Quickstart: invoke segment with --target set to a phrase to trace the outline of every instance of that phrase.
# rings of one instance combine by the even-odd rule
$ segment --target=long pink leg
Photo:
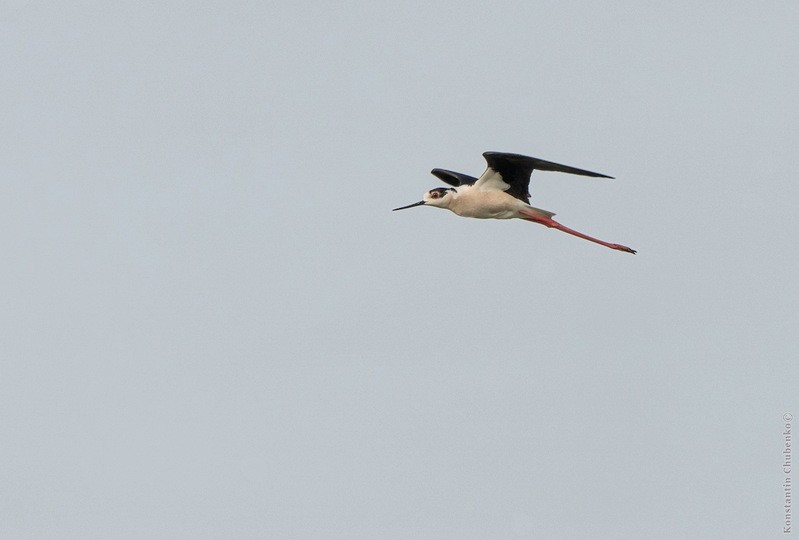
[[[544,225],[550,228],[554,228],[577,237],[602,245],[615,250],[623,251],[635,254],[636,251],[628,247],[618,244],[609,243],[584,234],[569,228],[549,218],[541,216],[522,210],[519,212],[525,216],[522,219]]]

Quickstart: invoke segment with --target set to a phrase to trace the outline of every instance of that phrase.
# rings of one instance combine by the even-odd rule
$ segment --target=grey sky
[[[783,529],[782,415],[799,412],[797,204],[799,179],[799,6],[789,2],[603,2],[382,3],[370,2],[47,2],[2,0],[0,4],[0,218],[3,338],[0,355],[0,538],[587,538],[776,539]],[[639,250],[631,257],[530,223],[470,220],[428,207],[391,213],[441,183],[428,172],[435,166],[479,176],[485,150],[517,152],[613,175],[612,181],[536,172],[531,187],[533,205],[556,212],[562,224]]]

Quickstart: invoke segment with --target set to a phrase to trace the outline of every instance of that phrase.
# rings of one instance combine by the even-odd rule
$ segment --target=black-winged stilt
[[[554,213],[530,206],[528,188],[532,170],[554,171],[593,177],[614,178],[606,175],[517,154],[486,151],[483,155],[489,165],[480,178],[438,168],[431,170],[432,174],[453,187],[433,189],[424,194],[423,200],[413,204],[394,209],[395,211],[422,205],[448,209],[460,216],[487,219],[510,219],[517,218],[541,224],[616,250],[623,251],[635,254],[635,250],[619,244],[609,243],[589,236],[569,228],[553,220]]]

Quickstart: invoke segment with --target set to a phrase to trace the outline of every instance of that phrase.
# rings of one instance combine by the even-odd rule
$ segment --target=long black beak
[[[409,208],[425,204],[425,201],[420,201],[416,203],[415,203],[405,206],[393,209],[392,211],[400,210]]]

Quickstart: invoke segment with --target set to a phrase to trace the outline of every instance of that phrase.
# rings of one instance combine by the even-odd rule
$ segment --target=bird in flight
[[[433,169],[431,173],[452,187],[436,187],[423,195],[424,200],[392,210],[396,211],[423,205],[447,209],[460,216],[484,219],[510,219],[517,218],[540,224],[613,249],[635,254],[635,250],[623,245],[606,242],[571,229],[553,220],[554,213],[530,206],[529,182],[532,170],[553,171],[600,178],[614,178],[606,175],[518,154],[497,152],[484,152],[484,157],[488,166],[480,178],[442,169]]]

